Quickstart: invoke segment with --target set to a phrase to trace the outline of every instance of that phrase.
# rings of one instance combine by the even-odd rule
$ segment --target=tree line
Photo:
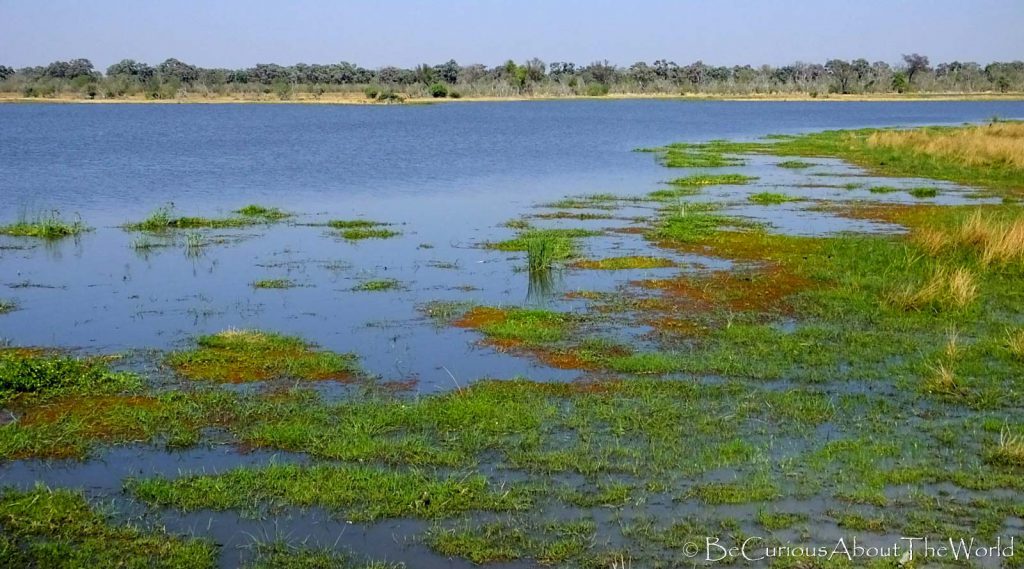
[[[246,69],[203,68],[172,58],[154,66],[126,58],[101,72],[87,58],[53,62],[48,65],[16,69],[0,64],[0,92],[21,94],[26,97],[80,96],[87,98],[116,98],[138,96],[160,100],[185,96],[268,95],[286,99],[301,94],[320,96],[326,93],[362,92],[366,97],[385,100],[412,97],[605,95],[609,93],[657,94],[733,94],[740,95],[805,93],[814,96],[828,94],[1024,92],[1024,61],[980,63],[955,61],[932,65],[926,55],[906,54],[896,66],[880,61],[832,59],[820,64],[799,62],[782,66],[712,66],[699,61],[684,65],[663,59],[649,63],[641,61],[624,68],[602,60],[581,66],[571,62],[546,63],[536,58],[520,63],[510,61],[492,68],[481,64],[461,65],[453,59],[438,65],[421,64],[412,68],[386,67],[370,69],[351,63],[277,65],[261,63]]]

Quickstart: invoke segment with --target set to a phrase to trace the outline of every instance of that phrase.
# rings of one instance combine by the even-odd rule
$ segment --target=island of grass
[[[295,282],[289,279],[261,279],[253,282],[251,286],[256,289],[286,289],[293,288],[297,286]]]
[[[373,279],[367,280],[353,287],[352,291],[376,292],[380,292],[398,290],[402,288],[401,282],[396,279],[390,278],[383,279]]]
[[[659,257],[645,256],[625,256],[623,257],[615,257],[600,259],[586,259],[573,262],[570,266],[574,268],[596,270],[619,270],[664,268],[675,267],[676,263],[669,259]]]
[[[780,193],[772,192],[761,192],[753,194],[747,197],[750,202],[763,205],[773,205],[796,201],[799,201],[799,198]]]
[[[757,180],[757,177],[738,174],[698,174],[690,176],[674,179],[668,182],[670,188],[653,191],[648,194],[649,198],[661,201],[665,201],[698,194],[704,187],[726,185],[745,185]]]
[[[18,306],[16,302],[12,300],[4,299],[0,299],[0,314],[5,314],[12,311],[16,310]]]
[[[167,356],[166,363],[179,374],[189,379],[236,383],[280,379],[326,380],[350,380],[360,373],[356,358],[353,354],[342,354],[318,349],[313,345],[299,338],[256,330],[227,330],[216,334],[201,336],[196,339],[196,348],[172,353]]]
[[[369,239],[388,239],[401,235],[401,233],[387,228],[389,224],[370,220],[360,219],[354,219],[352,220],[332,220],[325,223],[329,227],[338,230],[340,236],[345,239],[351,241],[355,241]]]
[[[276,208],[253,204],[234,211],[233,216],[217,218],[190,216],[174,216],[174,208],[170,205],[159,208],[143,221],[125,224],[124,229],[132,231],[159,232],[178,229],[216,229],[239,228],[262,224],[274,223],[290,217],[292,215]]]
[[[47,214],[38,216],[32,219],[25,217],[11,224],[5,225],[0,225],[0,235],[5,235],[17,237],[32,237],[50,240],[54,240],[81,234],[90,229],[80,220],[69,220],[62,218],[58,212],[52,212]]]

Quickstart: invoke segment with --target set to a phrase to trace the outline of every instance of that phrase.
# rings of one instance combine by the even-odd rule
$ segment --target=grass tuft
[[[264,279],[260,280],[254,281],[251,286],[256,289],[285,289],[292,288],[296,286],[295,282],[288,279]]]
[[[24,218],[12,224],[0,226],[0,235],[6,235],[18,237],[33,237],[51,240],[77,235],[89,229],[79,220],[68,221],[62,218],[58,212],[54,211],[47,214],[38,216],[31,220]]]
[[[400,281],[396,279],[387,278],[389,279],[374,279],[365,281],[356,286],[351,290],[355,291],[361,291],[378,292],[394,290],[402,288]]]
[[[757,204],[768,205],[787,203],[788,202],[799,201],[799,198],[789,196],[785,194],[772,192],[761,192],[748,196],[749,201]]]

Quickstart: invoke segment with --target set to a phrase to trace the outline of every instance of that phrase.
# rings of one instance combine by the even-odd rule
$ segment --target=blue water
[[[389,200],[389,208],[414,203],[403,212],[413,217],[446,216],[442,207],[431,207],[432,200],[478,196],[492,209],[559,195],[600,190],[630,191],[663,175],[646,156],[629,153],[632,148],[686,140],[751,138],[773,133],[890,125],[951,124],[991,118],[1024,118],[1024,102],[799,102],[556,101],[511,103],[463,103],[421,106],[211,105],[0,105],[0,180],[8,218],[19,208],[56,208],[88,217],[92,223],[119,223],[170,200],[185,209],[203,211],[254,200],[306,210],[341,212],[379,200]]]

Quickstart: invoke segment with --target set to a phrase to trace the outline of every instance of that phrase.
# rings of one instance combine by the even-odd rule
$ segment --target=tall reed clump
[[[1009,220],[998,219],[981,211],[976,211],[950,232],[936,229],[922,229],[915,232],[914,240],[920,247],[933,256],[958,248],[968,250],[975,254],[982,266],[1001,265],[1024,262],[1024,218]]]
[[[999,440],[997,444],[990,453],[990,461],[997,463],[1016,467],[1024,466],[1024,436],[1013,434],[1007,429],[1002,429]]]
[[[527,255],[529,272],[534,273],[550,269],[557,263],[571,257],[574,252],[574,245],[571,239],[555,235],[548,235],[542,233],[524,238],[524,244]]]
[[[956,364],[961,359],[962,351],[957,330],[951,328],[947,334],[947,341],[943,350],[936,363],[927,366],[928,372],[923,381],[923,390],[927,393],[949,397],[963,396],[967,395],[967,391],[962,385],[955,371]]]
[[[887,297],[888,302],[895,307],[905,310],[921,310],[929,308],[935,310],[950,308],[957,309],[965,308],[974,302],[978,295],[978,281],[976,275],[969,269],[965,267],[950,269],[940,266],[935,269],[930,277],[922,283],[912,283],[889,293]]]

